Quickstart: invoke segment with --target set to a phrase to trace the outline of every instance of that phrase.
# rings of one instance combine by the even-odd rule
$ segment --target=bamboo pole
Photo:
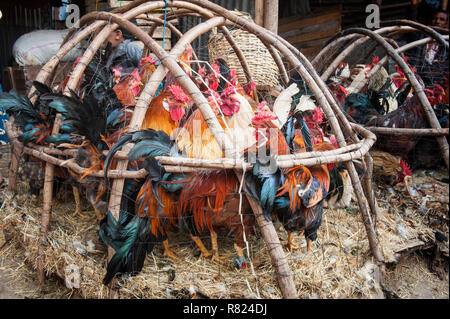
[[[351,144],[334,150],[319,152],[314,151],[310,152],[299,153],[288,155],[280,155],[276,158],[278,162],[282,162],[288,160],[303,159],[312,158],[320,156],[325,157],[332,155],[337,155],[359,149],[363,144],[363,142],[360,142],[356,144]],[[162,156],[158,156],[154,158],[163,164],[181,165],[197,167],[202,167],[208,163],[222,163],[225,161],[234,161],[236,160],[226,159],[209,160],[186,158],[177,158]],[[128,159],[128,153],[121,151],[114,154],[114,158],[121,159]],[[33,148],[47,152],[45,148],[45,150],[35,146],[32,146]],[[72,155],[68,152],[67,154],[53,153],[55,155]],[[104,157],[108,155],[108,151],[104,151],[103,153]]]
[[[264,28],[276,34],[278,33],[278,21],[279,1],[277,0],[264,0]]]
[[[449,135],[449,128],[442,128],[420,129],[398,128],[376,127],[367,127],[365,128],[376,134],[396,136],[442,136]]]
[[[316,157],[308,156],[310,153],[301,153],[277,158],[277,165],[281,168],[289,168],[295,165],[313,166],[359,159],[368,154],[368,151],[376,140],[373,136],[368,136],[366,141],[357,145],[350,145],[346,147],[332,151],[322,152],[310,152],[316,153]],[[227,158],[223,158],[215,160],[203,160],[188,158],[176,158],[164,156],[155,157],[163,166],[167,172],[196,172],[204,170],[233,169],[244,170],[248,171],[254,168],[252,164]],[[22,143],[17,140],[17,134],[14,135],[11,123],[7,121],[5,128],[12,145],[22,148],[24,153],[49,163],[70,169],[79,175],[83,175],[87,172],[87,168],[83,168],[76,164],[75,159],[63,160],[50,155],[44,152],[50,148],[33,145],[24,147]],[[108,170],[108,178],[144,178],[148,173],[143,169],[136,171],[116,170]],[[105,174],[102,170],[88,173],[89,176],[102,178]],[[122,154],[118,159],[127,159],[127,156]],[[362,135],[368,133],[361,131]],[[344,150],[348,152],[342,154]]]
[[[8,191],[14,194],[17,193],[17,174],[19,167],[20,159],[22,155],[23,151],[23,147],[17,146],[11,143],[11,159],[9,167],[8,182]],[[9,142],[16,136],[12,134],[12,132],[8,133],[6,129],[6,125],[9,124],[13,125],[14,121],[14,117],[12,115],[9,120],[5,124],[5,129]]]
[[[362,36],[349,45],[341,52],[338,55],[322,74],[321,78],[325,81],[327,80],[338,66],[353,50],[362,45],[370,39],[370,37],[366,37]],[[400,30],[400,27],[386,27],[373,31],[378,34],[382,34],[396,30]],[[411,27],[409,31],[414,31]]]
[[[448,37],[443,36],[432,29],[419,23],[406,20],[402,20],[398,21],[387,21],[382,24],[385,25],[389,25],[394,24],[394,26],[388,26],[374,31],[375,33],[380,34],[397,31],[406,32],[420,32],[425,34],[438,41],[448,48]],[[331,74],[337,67],[342,60],[356,48],[366,42],[371,37],[362,37],[345,48],[335,59],[322,74],[322,79],[327,80]],[[338,43],[347,40],[352,37],[352,34],[346,35],[345,38],[341,36],[343,31],[333,38],[336,40],[330,42],[324,49],[322,49],[313,61],[314,64],[334,46]]]
[[[47,163],[45,169],[44,183],[43,206],[41,218],[41,225],[46,225],[46,227],[41,227],[39,242],[38,253],[38,274],[39,284],[41,288],[45,285],[46,280],[44,270],[44,252],[47,245],[47,241],[48,227],[50,223],[51,213],[51,205],[53,197],[53,187],[54,169],[54,165],[48,162]],[[61,115],[57,114],[53,127],[52,134],[57,133],[61,125]]]
[[[264,26],[264,0],[255,0],[255,23],[260,26]]]
[[[111,10],[111,13],[120,14],[128,11],[148,1],[149,0],[135,0],[131,2],[130,2],[123,6],[117,7]],[[68,33],[64,39],[62,43],[63,46],[72,36],[76,31],[78,29],[73,27],[71,28],[70,28]],[[81,28],[86,25],[86,23],[85,16],[84,16],[80,18],[79,23],[79,28]],[[103,22],[99,25],[104,25],[107,23]]]
[[[333,50],[337,47],[345,42],[347,47],[349,41],[363,37],[362,35],[358,34],[351,34],[344,36],[341,35],[341,33],[339,33],[327,40],[318,54],[314,58],[311,62],[315,67],[319,67],[318,66],[319,61],[323,60],[327,57],[331,58],[331,54],[328,53]],[[389,27],[396,31],[401,30],[405,28],[410,28],[408,27]],[[383,31],[379,31],[386,28],[382,28],[375,31],[381,32]],[[323,64],[328,66],[328,62]]]

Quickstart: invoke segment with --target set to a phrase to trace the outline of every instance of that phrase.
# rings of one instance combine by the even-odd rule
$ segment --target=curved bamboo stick
[[[322,74],[321,78],[325,81],[327,80],[342,61],[356,48],[362,45],[370,39],[370,37],[366,37],[362,36],[361,38],[355,41],[348,46],[338,55]],[[382,34],[396,30],[402,29],[398,27],[386,27],[373,31],[378,34]],[[414,31],[411,27],[409,31]]]
[[[8,191],[13,194],[17,193],[17,173],[19,169],[20,158],[22,157],[23,151],[23,147],[19,145],[11,144],[11,159],[9,167],[8,178]],[[15,117],[11,116],[8,121],[4,123],[6,133],[9,141],[13,140],[13,139],[19,135],[15,132],[13,133],[12,131],[7,129],[7,125],[14,126],[14,118]]]
[[[386,54],[369,72],[366,77],[366,81],[361,81],[360,85],[356,87],[355,88],[354,92],[357,93],[360,91],[367,81],[368,79],[372,78],[373,75],[377,73],[382,66],[386,63],[390,55]],[[403,46],[396,49],[397,53],[402,53],[409,50],[414,48],[428,43],[434,40],[430,37],[427,38],[421,39],[407,44]],[[442,37],[445,39],[448,40],[449,36],[447,35]]]
[[[340,33],[339,33],[327,40],[320,51],[316,56],[311,62],[315,66],[317,66],[318,62],[326,58],[323,56],[329,56],[328,60],[331,59],[331,55],[327,53],[341,44],[346,41],[350,41],[356,38],[357,39],[363,37],[362,35],[358,34],[351,34],[344,36]],[[384,30],[388,28],[394,31],[402,30],[408,28],[412,30],[414,28],[406,27],[402,27],[399,26],[395,27],[387,27],[376,30],[376,32],[381,32],[382,34]],[[326,63],[327,66],[330,63]],[[345,46],[349,45],[347,43]]]
[[[449,44],[443,37],[443,36],[432,28],[418,22],[404,19],[401,20],[393,20],[383,21],[382,20],[381,25],[389,25],[404,26],[408,26],[412,27],[425,34],[426,34],[435,39],[448,50],[449,48]]]
[[[153,34],[156,29],[157,25],[163,25],[165,21],[159,18],[151,17],[145,17],[141,18],[148,21],[154,22],[151,28],[148,33],[150,37],[153,37]],[[166,24],[173,33],[179,38],[183,37],[183,33],[171,23],[170,22],[168,17]],[[149,55],[149,49],[146,47],[144,47],[142,57],[145,57]],[[198,57],[194,51],[193,54],[194,59],[198,61]],[[194,62],[196,63],[198,68],[200,67],[200,66],[199,62]],[[173,16],[174,19],[177,16]]]
[[[431,127],[434,128],[441,128],[440,124],[427,98],[423,89],[414,75],[406,63],[392,47],[389,43],[388,43],[378,34],[370,30],[359,28],[352,28],[344,31],[344,35],[350,33],[358,33],[370,36],[382,46],[400,67],[413,87],[415,93],[418,97],[424,109],[424,111]],[[441,136],[436,138],[438,143],[445,163],[448,171],[449,167],[449,153],[448,155],[449,148],[448,143],[445,137]]]
[[[130,2],[123,6],[114,8],[114,9],[110,11],[111,13],[120,14],[130,10],[148,1],[149,0],[135,0],[131,2]],[[70,28],[68,33],[63,41],[61,46],[65,44],[71,37],[75,32],[76,32],[77,28],[72,27],[74,28]],[[89,23],[89,21],[86,21],[85,15],[80,18],[79,23],[79,28],[77,29],[84,27],[85,25]],[[103,22],[99,25],[104,25],[107,23]]]
[[[441,128],[423,129],[419,129],[397,128],[375,127],[367,127],[365,128],[376,134],[386,135],[401,136],[440,136],[449,135],[449,128]]]
[[[445,42],[448,50],[448,42],[446,42],[444,37],[432,29],[422,24],[406,20],[400,20],[392,26],[389,26],[373,31],[379,34],[396,31],[407,32],[421,32],[429,36],[443,44],[443,46]],[[339,54],[322,75],[322,80],[327,80],[331,74],[344,59],[357,47],[361,45],[370,39],[367,37],[362,37],[361,39],[357,40],[347,47],[343,52]],[[340,42],[339,37],[343,34],[342,31],[337,35],[335,36],[333,41],[323,49],[319,53],[313,61],[319,60],[322,55],[326,54],[329,49],[334,45]],[[393,24],[388,22],[388,21],[382,25],[388,25]],[[346,35],[348,38],[351,35]],[[342,41],[346,40],[347,38],[341,40]],[[403,21],[406,23],[401,23]]]

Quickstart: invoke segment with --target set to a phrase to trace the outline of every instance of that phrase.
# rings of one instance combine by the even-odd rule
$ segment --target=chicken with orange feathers
[[[225,133],[236,148],[236,153],[242,155],[244,150],[254,144],[255,139],[251,125],[251,120],[254,114],[252,104],[256,104],[244,91],[238,82],[234,70],[230,70],[224,61],[218,58],[218,61],[212,65],[209,71],[200,70],[197,82],[207,98],[209,103]],[[223,152],[210,131],[199,109],[195,109],[183,125],[176,138],[179,149],[183,151],[187,157],[203,159],[216,159],[224,157]]]

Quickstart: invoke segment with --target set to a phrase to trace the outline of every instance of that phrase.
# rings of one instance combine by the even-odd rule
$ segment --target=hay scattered
[[[233,265],[234,250],[232,241],[227,233],[219,233],[219,252],[225,259],[225,263],[220,265],[204,259],[198,259],[198,251],[188,235],[180,231],[172,234],[168,239],[181,260],[173,261],[162,256],[162,248],[157,246],[147,258],[142,272],[135,276],[122,276],[119,281],[121,298],[193,298],[262,298],[282,298],[265,244],[257,231],[249,237],[250,256],[255,270],[255,277],[249,267],[238,271]],[[377,283],[377,269],[373,263],[364,227],[356,205],[346,209],[325,210],[322,226],[319,231],[319,238],[313,243],[312,252],[305,253],[306,242],[303,237],[295,236],[296,242],[302,248],[286,255],[291,268],[300,298],[377,298],[382,296]],[[108,298],[108,289],[102,283],[106,267],[106,249],[98,239],[98,223],[91,219],[84,219],[72,216],[75,206],[71,197],[67,196],[69,200],[58,204],[53,210],[47,246],[44,253],[45,269],[48,276],[55,275],[70,287],[70,273],[73,268],[79,269],[80,278],[79,285],[72,285],[83,298]],[[397,263],[406,248],[434,245],[434,230],[427,225],[433,207],[426,207],[425,213],[417,202],[410,198],[404,186],[399,185],[390,196],[385,196],[386,187],[381,187],[377,190],[381,215],[377,227],[380,243],[388,263]],[[19,195],[14,197],[4,193],[0,221],[10,235],[2,250],[23,254],[25,263],[37,270],[37,244],[40,228],[40,206],[42,201],[28,197],[26,183],[19,183]],[[280,224],[275,223],[282,242],[288,238]],[[210,248],[209,236],[203,238],[206,248]],[[448,203],[442,207],[448,219]],[[70,289],[65,289],[65,296],[70,295]],[[448,237],[448,228],[442,232]],[[448,242],[443,249],[448,251]],[[85,209],[90,208],[85,202]]]

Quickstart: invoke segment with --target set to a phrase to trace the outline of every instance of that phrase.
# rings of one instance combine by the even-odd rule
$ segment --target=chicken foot
[[[89,215],[96,213],[95,214],[97,218],[97,222],[102,220],[104,216],[102,212],[96,207],[95,203],[91,206],[95,209],[92,211],[86,211],[82,212],[81,209],[81,202],[80,195],[78,187],[74,186],[72,186],[73,190],[73,192],[76,204],[76,209],[73,215],[74,217],[77,216],[84,218],[88,218],[90,217],[85,215]]]
[[[288,232],[288,239],[287,243],[283,245],[286,248],[291,252],[292,252],[299,249],[299,247],[295,244],[294,243],[293,233],[292,232]],[[300,236],[304,234],[304,232],[303,230],[300,234]]]
[[[197,236],[195,236],[191,235],[192,240],[196,243],[199,248],[201,252],[199,258],[207,258],[211,256],[212,254],[211,252],[207,250],[200,238]]]
[[[86,214],[90,214],[93,212],[82,212],[81,209],[81,202],[80,195],[78,187],[74,186],[72,186],[74,198],[75,199],[76,207],[75,211],[72,216],[74,217],[78,216],[83,218],[87,218],[89,217],[84,215]]]
[[[176,255],[174,249],[170,249],[168,239],[167,239],[163,241],[164,252],[162,256],[170,258],[175,261],[178,261],[179,259]]]
[[[211,239],[213,255],[212,256],[211,261],[216,262],[222,264],[224,263],[223,259],[224,258],[219,256],[217,238],[217,233],[213,231],[210,232],[211,236]]]

